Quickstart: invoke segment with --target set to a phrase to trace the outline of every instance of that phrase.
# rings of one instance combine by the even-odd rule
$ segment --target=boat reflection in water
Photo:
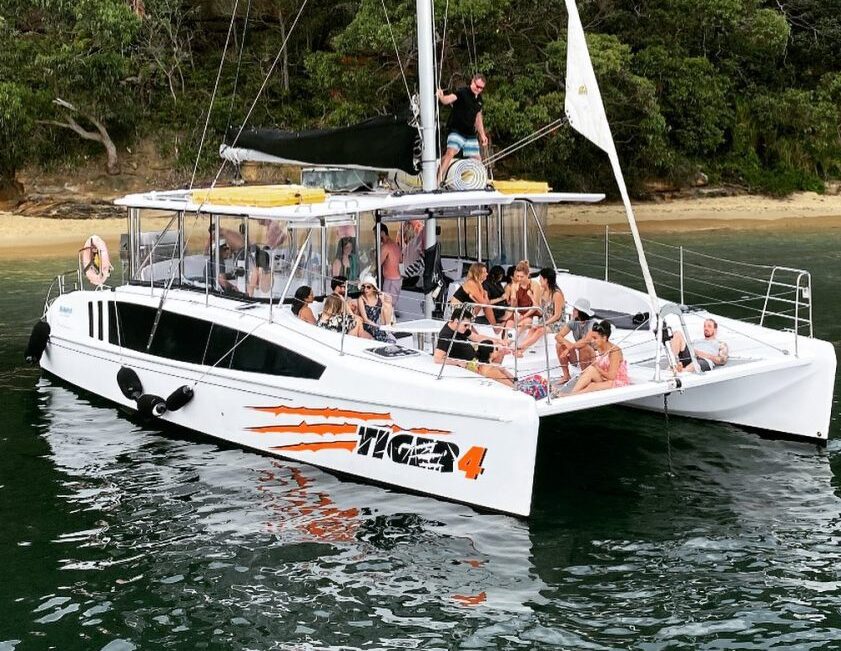
[[[171,606],[200,599],[206,608],[215,601],[242,608],[245,618],[251,606],[269,609],[263,613],[300,610],[302,601],[311,609],[329,610],[352,597],[363,611],[421,607],[431,620],[440,609],[491,609],[527,615],[533,605],[544,602],[540,592],[545,587],[532,566],[528,523],[502,514],[478,514],[472,508],[341,480],[317,469],[199,440],[187,440],[114,417],[112,406],[92,403],[54,380],[40,380],[45,437],[60,476],[62,497],[75,513],[93,513],[92,522],[59,537],[73,548],[63,548],[62,570],[108,569],[117,585],[129,590],[134,580],[144,588],[166,593],[171,580],[173,592],[164,599]]]

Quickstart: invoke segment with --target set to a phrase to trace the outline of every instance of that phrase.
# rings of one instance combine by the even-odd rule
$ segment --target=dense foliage
[[[103,129],[118,146],[130,146],[137,138],[152,137],[187,177],[199,147],[223,49],[229,43],[202,153],[203,170],[216,169],[215,150],[226,129],[239,126],[250,112],[247,124],[288,128],[347,124],[373,114],[403,110],[408,102],[399,58],[411,91],[416,87],[415,0],[362,0],[308,3],[298,17],[301,0],[0,0],[0,176],[9,177],[25,163],[45,165],[84,153],[102,152],[102,142],[92,142]],[[761,0],[579,0],[579,8],[621,158],[632,187],[639,189],[647,179],[665,179],[682,186],[703,172],[716,181],[738,183],[753,191],[784,193],[797,189],[822,189],[824,179],[841,176],[841,0],[791,0],[785,4]],[[563,115],[566,12],[562,0],[436,0],[437,54],[443,53],[440,74],[443,87],[454,88],[477,69],[488,76],[485,118],[494,147],[501,149]],[[603,155],[566,127],[498,163],[497,173],[548,179],[558,188],[585,189],[612,187]],[[83,142],[70,122],[94,136]],[[229,32],[230,16],[236,4],[236,22]]]

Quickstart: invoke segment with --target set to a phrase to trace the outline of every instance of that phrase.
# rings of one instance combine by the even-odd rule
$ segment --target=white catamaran
[[[571,126],[607,153],[624,203],[645,291],[556,268],[545,234],[551,204],[600,201],[604,195],[559,193],[528,184],[464,191],[438,191],[436,185],[435,100],[431,1],[418,0],[418,22],[422,191],[329,192],[303,187],[210,188],[133,194],[116,201],[127,208],[128,232],[121,247],[123,284],[109,286],[102,242],[88,241],[75,274],[58,276],[47,294],[43,318],[34,329],[26,355],[57,377],[143,415],[244,446],[360,479],[518,515],[529,515],[540,418],[613,404],[663,411],[665,395],[670,413],[746,426],[819,442],[827,440],[836,362],[833,345],[812,337],[809,273],[781,268],[772,270],[759,324],[722,317],[658,298],[637,229],[574,0],[566,0],[569,22],[565,110]],[[586,297],[596,315],[611,316],[628,363],[629,385],[601,391],[537,399],[465,368],[436,362],[429,351],[446,318],[448,291],[441,291],[441,278],[462,281],[471,262],[509,263],[528,258],[532,269],[552,267],[567,298]],[[377,276],[382,228],[409,233],[423,238],[426,266],[415,285],[405,278],[391,332],[398,343],[349,336],[312,325],[295,316],[292,303],[316,298],[309,307],[317,314],[338,267],[354,281],[369,273]],[[729,344],[729,362],[711,372],[678,372],[663,336],[680,331],[690,343],[713,316]],[[515,378],[540,377],[549,387],[560,378],[553,334],[549,333],[525,355],[508,355],[502,363]],[[234,142],[222,151],[229,160],[278,159]],[[785,300],[791,328],[771,329],[764,320],[778,301]],[[792,296],[781,300],[780,288]]]

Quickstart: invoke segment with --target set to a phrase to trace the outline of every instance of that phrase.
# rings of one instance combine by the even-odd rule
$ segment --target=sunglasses
[[[372,285],[368,284],[361,285],[362,289],[374,289],[376,288]]]

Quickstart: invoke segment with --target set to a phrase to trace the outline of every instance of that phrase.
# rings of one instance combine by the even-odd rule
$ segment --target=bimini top
[[[247,187],[181,190],[131,194],[115,200],[116,205],[137,208],[244,216],[291,221],[311,222],[368,211],[416,211],[467,208],[510,204],[520,201],[545,204],[574,202],[583,203],[595,203],[604,199],[604,194],[544,192],[540,193],[502,193],[495,190],[403,193],[379,193],[327,194],[322,190],[300,186],[249,186]]]

